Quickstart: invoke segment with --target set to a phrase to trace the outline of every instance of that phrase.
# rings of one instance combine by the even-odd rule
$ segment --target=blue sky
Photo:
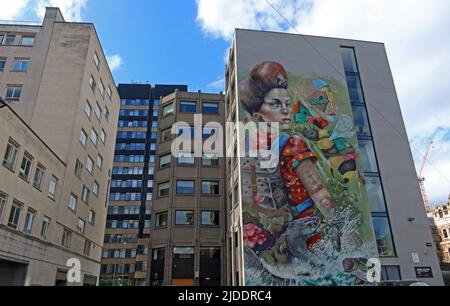
[[[230,45],[234,28],[243,28],[293,32],[282,18],[270,7],[269,3],[278,9],[281,13],[301,34],[338,37],[384,42],[386,47],[415,163],[417,168],[430,139],[435,143],[425,170],[426,188],[433,204],[446,202],[450,190],[450,103],[446,97],[450,97],[449,77],[450,65],[450,34],[448,36],[450,4],[448,0],[263,0],[8,0],[4,0],[0,12],[0,20],[25,20],[38,21],[42,19],[45,6],[59,6],[67,20],[94,22],[114,73],[116,82],[147,81],[153,84],[176,83],[187,84],[192,92],[199,90],[213,92],[223,91],[223,79],[225,67],[225,52]]]
[[[181,0],[149,1],[134,0],[124,1],[97,0],[88,2],[82,14],[83,19],[94,22],[103,46],[108,54],[120,54],[124,64],[114,71],[115,82],[148,81],[152,84],[187,84],[192,91],[217,91],[220,89],[207,86],[212,83],[223,78],[225,69],[224,54],[229,44],[223,40],[208,38],[203,34],[196,22],[196,5],[194,1]]]

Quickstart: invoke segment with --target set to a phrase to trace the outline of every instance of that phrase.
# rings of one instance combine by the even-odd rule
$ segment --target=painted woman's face
[[[292,122],[292,111],[291,100],[287,90],[282,88],[275,88],[266,94],[263,105],[261,107],[258,113],[255,113],[254,116],[265,122],[270,123],[275,122],[279,123],[281,129],[290,129]]]

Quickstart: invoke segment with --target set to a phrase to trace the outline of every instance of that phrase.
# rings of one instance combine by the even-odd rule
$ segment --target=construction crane
[[[428,214],[431,210],[429,199],[427,195],[424,182],[425,182],[425,177],[424,179],[423,174],[429,155],[430,151],[434,143],[431,140],[427,145],[426,153],[425,154],[422,160],[422,162],[419,171],[418,179],[423,200],[425,208]]]

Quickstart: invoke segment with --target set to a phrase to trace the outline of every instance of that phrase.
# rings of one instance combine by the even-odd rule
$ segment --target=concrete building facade
[[[149,285],[198,285],[202,286],[226,284],[225,227],[226,229],[225,200],[226,185],[225,172],[225,159],[219,156],[205,155],[202,146],[211,135],[221,131],[204,126],[214,122],[224,126],[225,112],[223,94],[194,93],[175,91],[175,93],[161,98],[161,103],[158,123],[157,146],[152,214],[152,230],[150,244]],[[202,141],[187,148],[183,148],[184,153],[178,156],[172,156],[172,145],[175,137],[191,131],[191,136],[201,134]],[[172,135],[172,127],[178,122],[184,122],[188,128]],[[195,115],[202,115],[200,123],[195,124]],[[198,152],[200,157],[194,157],[194,150]]]
[[[338,168],[345,180],[340,181],[344,186],[353,180],[358,183],[361,200],[367,193],[368,204],[357,206],[361,216],[360,227],[366,227],[355,233],[363,237],[362,231],[366,231],[367,243],[376,243],[376,254],[371,254],[381,260],[383,280],[420,280],[432,285],[443,285],[443,280],[421,195],[397,96],[384,45],[380,43],[246,30],[236,30],[234,41],[226,71],[226,119],[230,122],[259,120],[268,114],[255,112],[252,117],[242,115],[251,110],[249,104],[243,105],[247,98],[262,88],[275,89],[289,88],[291,99],[282,109],[288,115],[291,111],[286,108],[292,103],[293,122],[309,125],[309,131],[314,133],[304,134],[305,130],[293,131],[305,142],[317,152],[319,161],[329,159],[333,169],[331,158],[339,149],[339,141],[324,126],[330,127],[340,119],[334,116],[345,109],[353,119],[354,123],[341,124],[352,127],[341,138],[356,139],[355,155],[346,155],[347,162],[355,160],[357,167],[352,169]],[[235,285],[254,284],[262,279],[254,276],[260,271],[275,283],[279,282],[273,276],[284,277],[288,272],[279,273],[276,262],[291,263],[302,248],[293,249],[289,247],[289,233],[273,238],[273,225],[266,230],[267,221],[258,222],[258,216],[249,219],[249,206],[243,203],[249,178],[244,175],[250,166],[243,164],[243,157],[230,159],[227,169],[227,193],[230,204],[227,208],[227,253],[230,264],[227,271],[227,283]],[[306,220],[311,222],[317,219],[308,219],[327,210],[322,207],[320,213],[313,207],[293,223],[299,226]],[[324,233],[317,233],[307,241],[309,255],[319,243],[325,243]],[[309,275],[299,277],[301,273],[286,280],[285,284],[303,284],[305,279],[318,284],[324,279],[312,279]],[[240,154],[237,144],[241,136],[239,131],[229,136],[232,140],[228,148],[228,153]],[[346,264],[355,260],[344,259],[342,268],[325,271],[345,277],[347,272],[353,272]],[[265,246],[287,236],[287,242],[279,246],[286,251],[265,250]],[[323,148],[315,150],[315,146],[328,148],[327,143],[332,139],[338,149],[334,154],[329,151],[322,156]],[[323,170],[318,169],[325,185],[341,175],[336,171],[330,177],[322,176]],[[311,109],[320,109],[318,118],[307,112]],[[259,184],[247,190],[256,196]],[[262,100],[262,104],[270,105],[283,102]],[[346,170],[356,170],[358,176],[350,176]],[[263,204],[265,198],[255,197],[258,201],[255,206]],[[290,265],[294,270],[307,264]],[[319,90],[310,96],[306,94],[311,90]],[[362,211],[369,209],[367,218]],[[339,267],[341,263],[338,258],[335,264]],[[272,71],[266,67],[276,67]],[[298,158],[296,166],[301,165]]]
[[[2,168],[0,190],[6,200],[3,208],[2,223],[4,234],[0,243],[1,268],[13,271],[18,262],[27,272],[14,284],[45,285],[66,284],[65,274],[68,269],[63,262],[70,258],[81,258],[82,269],[87,284],[96,284],[98,280],[106,217],[106,211],[120,103],[119,96],[115,84],[93,24],[65,22],[58,8],[47,8],[42,26],[12,25],[0,25],[0,92],[9,107],[16,115],[15,123],[2,129],[3,140],[0,145],[5,158]],[[40,189],[34,186],[33,178],[43,181]],[[8,284],[9,278],[1,279]]]

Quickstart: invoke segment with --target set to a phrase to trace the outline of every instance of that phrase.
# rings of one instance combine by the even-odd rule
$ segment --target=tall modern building
[[[81,265],[81,284],[94,285],[98,282],[106,216],[107,199],[120,105],[119,96],[93,23],[66,23],[58,8],[47,8],[42,25],[0,25],[0,93],[6,102],[0,110],[1,124],[0,152],[2,159],[0,170],[0,285],[67,285],[68,259],[76,259]]]
[[[102,256],[101,285],[147,285],[147,279],[149,244],[151,229],[152,202],[158,128],[160,98],[172,93],[176,90],[187,91],[187,85],[157,85],[153,86],[145,84],[119,84],[118,89],[121,100],[120,113],[112,176],[112,182],[110,192],[110,202],[106,225],[105,243]]]
[[[420,280],[432,285],[443,285],[443,280],[421,195],[399,104],[384,45],[380,43],[246,30],[237,30],[226,71],[226,119],[231,122],[269,123],[270,127],[258,126],[259,133],[238,129],[228,137],[232,139],[227,150],[239,157],[230,159],[226,170],[228,200],[227,257],[230,264],[227,271],[227,283],[235,285],[349,285],[371,283],[370,272],[377,271],[377,259],[380,263],[382,280]],[[275,163],[267,163],[267,156],[248,156],[248,145],[260,149],[271,149],[279,156]],[[275,133],[274,122],[280,127],[280,134]]]

